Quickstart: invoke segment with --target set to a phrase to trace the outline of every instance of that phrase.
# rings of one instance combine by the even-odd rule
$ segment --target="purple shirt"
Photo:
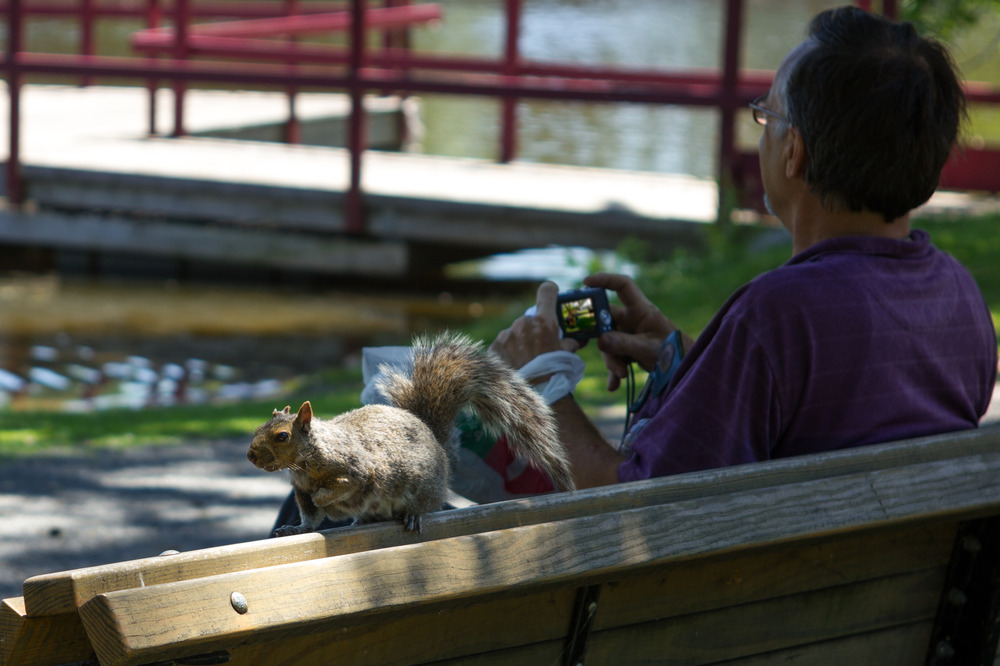
[[[633,456],[619,467],[619,479],[625,481],[888,441],[976,427],[989,404],[997,374],[997,341],[989,311],[972,277],[956,260],[932,246],[928,233],[915,229],[906,241],[868,237],[844,237],[821,242],[739,289],[723,306],[696,341],[663,394],[648,401],[635,416],[628,438]]]

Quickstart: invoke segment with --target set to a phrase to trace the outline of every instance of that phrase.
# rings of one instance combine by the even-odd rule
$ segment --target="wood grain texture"
[[[956,532],[955,523],[934,523],[892,529],[872,530],[831,535],[812,541],[806,540],[789,547],[782,545],[700,559],[679,561],[663,566],[640,569],[604,585],[592,627],[596,631],[792,595],[934,569],[944,570],[948,563]]]
[[[24,599],[29,616],[70,613],[98,594],[147,585],[155,585],[401,545],[638,508],[709,495],[719,495],[782,483],[792,483],[978,454],[1000,451],[1000,425],[907,441],[641,481],[609,487],[537,497],[432,514],[423,518],[421,536],[402,530],[395,521],[195,551],[172,556],[143,559],[33,577],[24,583]]]
[[[534,594],[487,598],[476,602],[427,609],[420,614],[374,620],[350,626],[336,627],[318,634],[288,636],[279,641],[242,646],[233,648],[231,666],[281,665],[310,666],[326,666],[331,663],[379,666],[396,666],[473,658],[476,663],[558,663],[563,647],[575,594],[573,590],[557,590]],[[497,655],[518,655],[521,659],[509,661],[497,660]]]
[[[843,666],[847,664],[874,664],[900,666],[923,666],[926,662],[926,653],[932,630],[932,622],[918,622],[860,634],[841,639],[807,645],[719,663],[714,666],[771,666],[778,663],[787,666]]]
[[[292,630],[310,631],[416,611],[429,604],[462,603],[486,595],[551,586],[575,587],[592,580],[607,580],[641,567],[837,534],[845,531],[900,526],[917,519],[931,523],[964,518],[1000,510],[1000,452],[777,485],[564,520],[413,544],[97,595],[79,611],[95,649],[104,664],[133,664],[278,638]],[[248,599],[250,612],[240,616],[228,605],[231,592],[239,591]]]
[[[3,600],[0,604],[0,666],[53,666],[66,663],[86,661],[95,655],[77,613],[39,618],[33,618],[26,615],[22,597]]]
[[[697,666],[823,643],[831,644],[843,639],[899,625],[932,620],[937,606],[940,587],[945,571],[941,568],[823,589],[803,594],[779,597],[751,604],[736,604],[708,612],[677,616],[664,620],[633,625],[592,635],[586,658],[596,664],[656,662],[691,666]],[[842,663],[871,663],[860,657]]]

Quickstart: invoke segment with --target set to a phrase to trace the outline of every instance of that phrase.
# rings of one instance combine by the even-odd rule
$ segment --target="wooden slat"
[[[479,654],[433,662],[435,666],[509,666],[517,664],[537,664],[549,666],[557,666],[563,662],[563,653],[564,645],[560,640],[541,644],[533,644],[490,653]]]
[[[103,664],[133,664],[281,637],[291,629],[321,631],[325,623],[346,624],[438,603],[464,603],[477,596],[549,586],[577,586],[588,580],[611,577],[635,568],[708,554],[770,545],[853,529],[888,527],[918,518],[932,522],[961,519],[1000,509],[1000,452],[977,456],[768,487],[641,508],[353,554],[97,595],[80,609],[82,621]],[[246,596],[251,611],[239,616],[228,604],[234,590]]]
[[[479,602],[429,610],[424,613],[381,621],[375,620],[347,627],[337,627],[322,633],[310,635],[292,635],[273,642],[235,647],[230,652],[232,656],[231,666],[269,664],[293,664],[297,666],[326,666],[330,664],[397,666],[476,656],[477,661],[496,654],[520,653],[551,655],[557,659],[562,650],[575,596],[572,589],[509,597],[492,598]],[[552,659],[530,659],[505,663],[553,663]]]
[[[77,613],[39,618],[27,617],[22,597],[5,599],[0,604],[0,666],[46,666],[85,661],[95,655]]]
[[[957,527],[955,523],[937,523],[892,529],[870,530],[833,535],[791,547],[784,544],[749,553],[739,552],[712,558],[683,561],[641,571],[603,586],[592,628],[597,631],[671,617],[851,584],[936,568],[944,570],[950,558]]]
[[[849,664],[889,663],[895,666],[922,666],[926,663],[927,649],[932,630],[932,622],[921,622],[853,636],[843,639],[788,649],[744,659],[722,662],[714,666],[771,666],[776,663],[791,666],[842,666]]]
[[[831,588],[805,594],[781,597],[758,603],[730,606],[714,611],[683,616],[592,634],[586,658],[596,664],[657,662],[688,666],[698,666],[820,643],[899,625],[928,621],[933,618],[945,573],[942,567],[930,570]]]
[[[391,522],[195,551],[166,558],[152,558],[32,577],[25,582],[23,590],[28,615],[38,616],[71,612],[98,594],[142,586],[167,583],[368,550],[636,508],[709,495],[718,495],[781,483],[798,482],[983,453],[1000,450],[1000,425],[981,429],[902,442],[675,476],[571,493],[564,493],[426,515],[420,536],[401,530],[398,523]]]
[[[305,655],[291,651],[286,651],[283,645],[251,646],[234,649],[231,653],[231,661],[227,662],[227,666],[259,666],[263,664],[270,666],[328,666],[332,663],[343,663],[352,666],[381,666],[382,662],[372,659],[362,654],[344,662],[333,662],[334,658],[339,658],[340,653],[333,651],[325,652],[322,644],[317,643],[316,649]],[[545,643],[537,643],[514,647],[498,651],[433,661],[434,666],[508,666],[521,664],[530,665],[534,664],[557,666],[562,663],[563,641],[550,641]],[[488,625],[475,628],[477,632],[488,632]],[[392,661],[388,663],[404,663],[408,666],[418,662]]]
[[[292,538],[247,542],[183,553],[176,555],[147,558],[31,577],[22,585],[28,616],[36,617],[73,612],[88,599],[101,592],[126,589],[215,575],[229,571],[237,571],[326,557],[328,543],[335,542],[333,538],[325,539],[316,533]]]

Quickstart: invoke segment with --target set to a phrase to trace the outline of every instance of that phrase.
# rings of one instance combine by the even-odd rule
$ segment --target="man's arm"
[[[556,401],[552,406],[559,428],[560,439],[563,444],[570,459],[572,473],[577,487],[584,488],[619,483],[617,468],[626,458],[611,447],[571,395]]]

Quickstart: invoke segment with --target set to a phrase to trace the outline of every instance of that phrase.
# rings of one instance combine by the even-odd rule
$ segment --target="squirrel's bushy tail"
[[[548,474],[559,489],[574,490],[568,459],[559,439],[556,423],[549,406],[521,377],[493,353],[461,334],[445,333],[431,338],[417,337],[413,346],[413,369],[409,375],[385,368],[378,387],[394,405],[414,413],[428,425],[440,443],[446,446],[460,411],[467,405],[472,407],[485,427],[494,434],[504,434],[516,455]]]

